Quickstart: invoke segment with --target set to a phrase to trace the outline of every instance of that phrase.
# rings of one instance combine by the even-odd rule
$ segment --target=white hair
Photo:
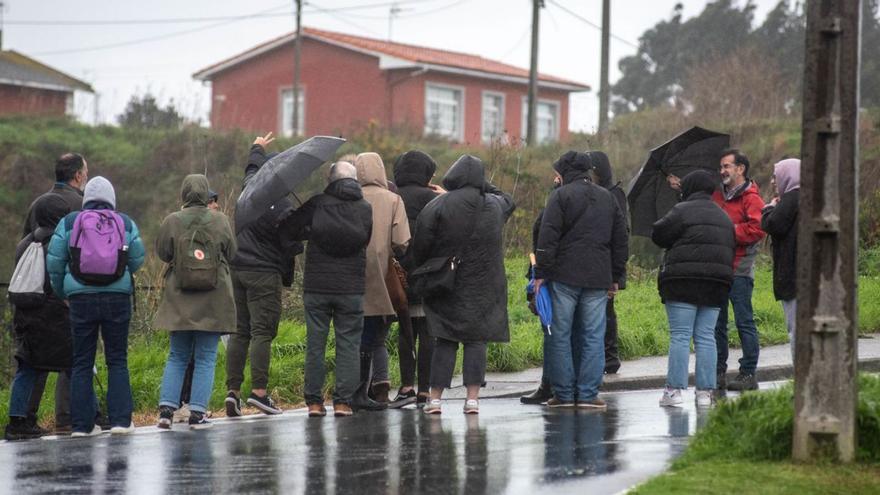
[[[330,168],[328,179],[328,183],[332,183],[339,180],[348,178],[353,179],[357,179],[357,171],[354,165],[346,161],[340,161],[332,164]]]

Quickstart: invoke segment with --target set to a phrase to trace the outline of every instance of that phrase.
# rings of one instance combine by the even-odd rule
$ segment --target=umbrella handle
[[[536,257],[534,253],[529,253],[529,260],[532,267],[533,265],[533,268],[536,264]]]

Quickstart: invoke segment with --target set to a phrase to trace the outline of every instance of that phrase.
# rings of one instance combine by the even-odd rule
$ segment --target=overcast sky
[[[0,0],[4,5],[3,49],[15,49],[92,84],[99,96],[97,111],[92,96],[77,94],[76,113],[84,122],[113,122],[133,94],[154,93],[163,104],[171,99],[187,118],[208,121],[209,89],[190,77],[195,71],[277,36],[293,31],[293,0],[152,0],[148,2],[101,0]],[[398,0],[399,10],[389,28],[390,0],[306,0],[303,9],[303,25],[385,39],[390,35],[396,41],[471,53],[528,68],[531,0]],[[595,89],[589,93],[572,95],[570,129],[591,130],[597,123],[600,49],[600,31],[563,9],[600,26],[602,0],[548,0],[541,14],[539,71],[586,83]],[[683,3],[686,18],[698,14],[709,0],[612,0],[611,81],[618,79],[617,59],[635,53],[639,35],[658,21],[670,17],[675,3]],[[753,0],[757,6],[756,23],[760,23],[778,0]]]

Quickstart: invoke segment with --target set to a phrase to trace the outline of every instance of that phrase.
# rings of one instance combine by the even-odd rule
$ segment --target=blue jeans
[[[760,351],[757,328],[754,319],[754,315],[752,307],[752,295],[755,281],[749,277],[735,276],[729,294],[729,301],[733,306],[735,322],[743,350],[743,356],[740,360],[740,373],[754,374],[756,370]],[[715,329],[715,337],[717,348],[717,374],[726,373],[729,350],[728,335],[728,305],[726,301],[720,310]]]
[[[103,339],[105,358],[108,370],[107,401],[108,415],[111,426],[130,426],[133,403],[127,363],[127,349],[131,306],[130,295],[117,293],[97,293],[71,296],[69,300],[73,351],[71,386],[71,406],[72,426],[73,432],[90,432],[94,426],[96,399],[93,386],[93,370],[99,333]]]
[[[19,360],[16,372],[13,379],[10,395],[9,411],[8,415],[11,417],[27,417],[28,406],[37,378],[42,372],[30,367],[26,362]]]
[[[587,401],[594,399],[602,382],[604,370],[604,338],[606,319],[607,290],[579,288],[558,282],[548,282],[552,301],[553,316],[550,331],[545,342],[549,364],[550,380],[556,397],[563,402],[569,402],[574,400]]]
[[[165,367],[160,392],[160,406],[167,406],[177,409],[180,405],[180,399],[184,378],[190,359],[194,357],[194,367],[189,405],[191,411],[206,412],[213,387],[217,350],[220,337],[219,333],[200,331],[172,331],[170,338],[170,348],[168,360]]]
[[[701,390],[711,390],[716,388],[716,349],[714,327],[718,317],[719,309],[715,307],[701,306],[678,302],[667,302],[665,306],[669,322],[670,338],[667,378],[667,387],[686,390],[688,383],[688,370],[690,342],[694,338],[696,356],[696,389]]]

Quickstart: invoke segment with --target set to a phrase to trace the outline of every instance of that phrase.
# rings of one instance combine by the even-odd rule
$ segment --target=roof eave
[[[432,64],[420,64],[421,67],[427,70],[490,79],[527,85],[529,81],[528,77],[513,76],[485,71]],[[571,92],[584,92],[592,90],[590,86],[573,83],[568,83],[539,79],[538,84],[539,88],[561,90]]]

